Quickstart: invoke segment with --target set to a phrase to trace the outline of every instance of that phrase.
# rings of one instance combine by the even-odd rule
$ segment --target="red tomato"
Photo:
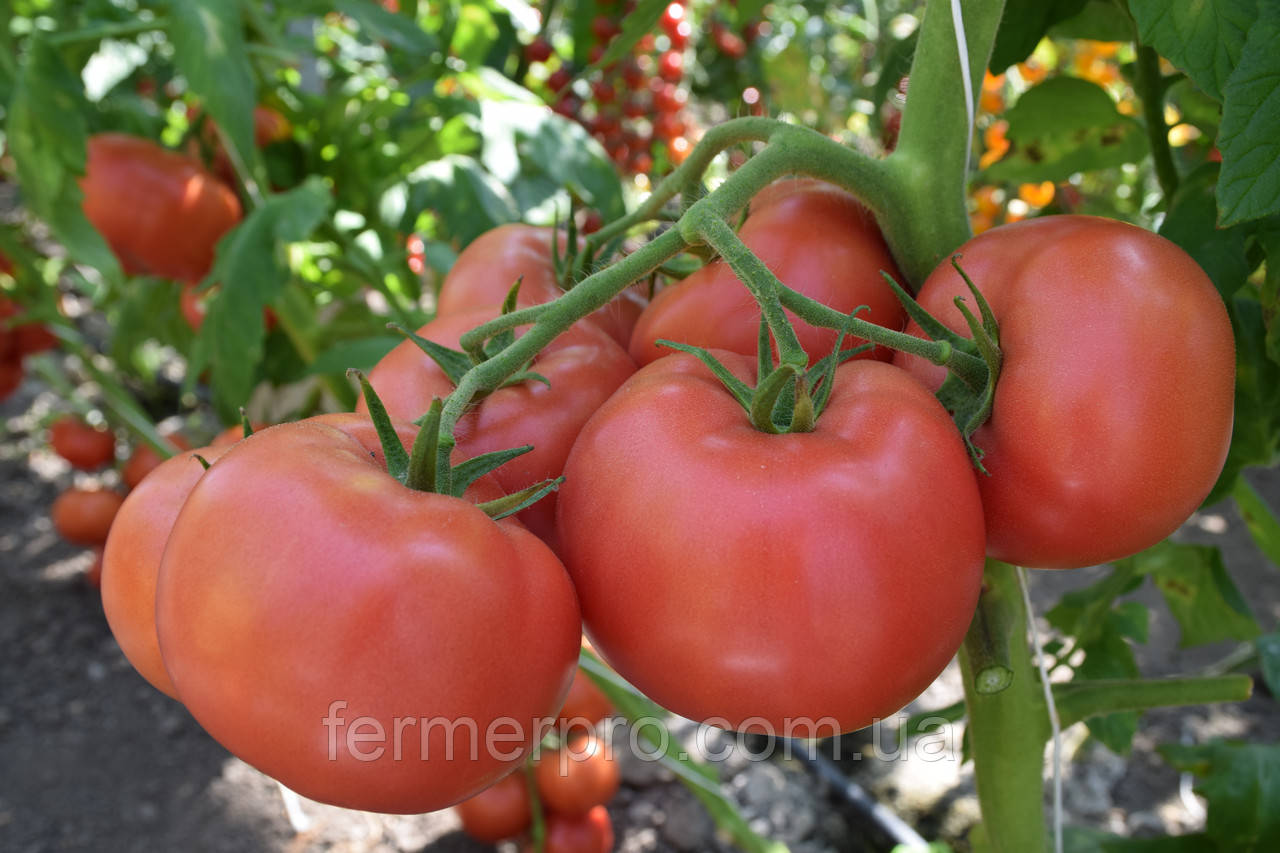
[[[535,768],[535,779],[542,802],[546,808],[560,815],[571,816],[584,815],[595,807],[607,803],[616,793],[620,784],[620,770],[606,743],[592,734],[574,738],[563,749],[541,756]]]
[[[684,56],[679,50],[668,50],[660,55],[658,62],[658,74],[662,79],[672,83],[679,82],[683,76]]]
[[[578,669],[575,673],[569,692],[559,713],[557,727],[562,734],[593,727],[612,712],[612,706],[608,698],[582,670]]]
[[[459,451],[464,457],[531,444],[535,449],[498,468],[492,475],[508,493],[560,474],[578,432],[594,412],[636,369],[629,356],[598,326],[577,323],[543,350],[530,368],[548,379],[551,385],[535,381],[496,390],[478,403],[458,424],[455,431]],[[446,397],[454,387],[442,370],[410,340],[398,345],[370,371],[369,379],[392,418],[410,421],[425,413],[433,397]],[[462,334],[498,314],[496,308],[439,317],[421,328],[418,335],[455,349]],[[518,515],[532,531],[556,548],[554,492]],[[362,398],[356,411],[368,411]]]
[[[94,470],[111,462],[115,456],[115,438],[111,430],[92,427],[74,415],[66,415],[55,421],[50,427],[49,443],[54,451],[76,468],[83,470]]]
[[[787,286],[845,313],[865,304],[870,308],[858,316],[891,329],[902,328],[906,314],[880,274],[883,269],[902,281],[875,222],[863,206],[849,194],[830,185],[806,179],[777,182],[758,195],[738,235]],[[658,294],[636,324],[629,350],[640,366],[672,352],[655,344],[661,339],[752,354],[756,353],[760,311],[750,294],[726,263],[718,260]],[[831,353],[838,334],[833,330],[810,326],[790,315],[801,343],[813,362]],[[861,339],[848,338],[847,348],[862,343]],[[886,361],[892,353],[876,351]]]
[[[518,836],[528,828],[532,820],[530,799],[525,775],[521,770],[516,770],[490,787],[458,804],[455,809],[461,821],[463,831],[476,840],[493,843]]]
[[[731,729],[771,731],[777,735],[814,736],[792,728],[810,719],[829,733],[860,728],[899,709],[927,686],[950,660],[969,626],[982,578],[984,540],[976,478],[954,425],[935,397],[905,372],[878,361],[855,361],[839,367],[829,405],[811,433],[772,435],[754,430],[742,408],[694,356],[678,353],[642,368],[587,422],[566,464],[558,516],[563,557],[575,582],[591,641],[621,676],[674,713]],[[718,350],[724,365],[744,380],[753,379],[755,359]]]
[[[268,428],[232,446],[200,479],[186,500],[164,550],[157,591],[156,621],[161,652],[180,699],[212,736],[238,756],[306,797],[350,808],[393,813],[416,813],[443,808],[480,792],[518,765],[537,741],[568,688],[579,649],[580,622],[572,585],[553,553],[516,521],[495,522],[467,500],[409,490],[389,475],[366,444],[324,421],[308,420]],[[472,495],[493,494],[494,485],[481,482]],[[236,535],[210,536],[210,530],[232,530]]]
[[[72,488],[65,491],[56,498],[51,507],[51,516],[54,527],[65,540],[74,544],[86,546],[101,546],[106,540],[113,521],[124,499],[120,494],[109,490]]]
[[[570,817],[553,814],[548,815],[543,853],[610,853],[614,844],[614,830],[607,810],[601,805],[592,809],[584,816]]]
[[[556,277],[551,248],[550,229],[520,224],[508,224],[490,230],[476,239],[461,252],[441,285],[437,305],[438,315],[443,316],[473,309],[501,305],[513,284],[523,276],[518,301],[520,308],[552,301],[563,292]],[[591,320],[604,328],[625,348],[630,339],[631,331],[646,303],[644,296],[635,288],[628,288],[603,307],[589,316]]]
[[[133,451],[121,471],[122,480],[128,489],[135,489],[144,478],[164,461],[158,452],[149,445],[140,443]],[[190,450],[190,443],[180,435],[170,435],[165,437],[179,450]]]
[[[531,63],[537,63],[546,62],[552,55],[554,51],[549,42],[543,38],[537,38],[525,47],[524,52],[526,60]]]
[[[164,549],[175,521],[188,495],[205,471],[196,454],[212,464],[226,451],[227,447],[204,447],[192,452],[183,452],[161,462],[138,484],[124,501],[107,538],[103,557],[102,598],[105,615],[117,642],[134,668],[157,689],[171,697],[177,698],[176,690],[164,666],[157,639],[155,615],[157,578]]]
[[[1232,332],[1223,303],[1206,274],[1175,244],[1134,226],[1094,216],[1051,216],[995,228],[964,244],[960,263],[986,297],[999,324],[1003,363],[990,420],[972,437],[991,476],[978,478],[985,508],[989,556],[1029,567],[1068,568],[1092,565],[1125,556],[1159,542],[1189,516],[1211,489],[1225,460],[1232,429],[1235,360]],[[952,299],[969,292],[948,262],[934,271],[919,291],[919,303],[955,330],[967,329]],[[895,360],[933,388],[941,382],[941,372],[919,359],[900,356]]]
[[[0,357],[0,402],[12,394],[21,384],[25,375],[23,366],[20,358]]]
[[[85,174],[81,182],[84,214],[106,239],[127,273],[156,275],[186,281],[200,280],[211,269],[217,240],[241,220],[241,206],[233,191],[194,161],[144,139],[113,133],[90,136]]]

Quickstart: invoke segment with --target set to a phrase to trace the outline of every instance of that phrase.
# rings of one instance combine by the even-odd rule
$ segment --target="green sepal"
[[[459,383],[463,375],[476,363],[471,356],[461,351],[450,348],[429,340],[398,324],[392,323],[387,327],[396,332],[415,344],[420,350],[435,362],[455,386]]]
[[[447,477],[449,466],[448,455],[444,457],[442,469],[439,448],[440,441],[439,430],[443,405],[441,398],[434,398],[427,412],[422,416],[420,428],[414,442],[405,477],[399,479],[408,487],[420,491],[445,493],[441,490],[441,474],[443,470]]]
[[[665,339],[658,339],[655,343],[660,346],[664,346],[694,355],[706,365],[747,412],[751,412],[753,389],[735,376],[717,359],[704,348],[678,343]]]
[[[352,368],[347,371],[348,377],[356,379],[360,384],[363,396],[369,411],[369,416],[375,427],[387,464],[388,473],[400,482],[405,483],[408,475],[410,459],[393,425],[386,409],[364,373],[358,369]]]
[[[211,463],[202,455],[197,453],[193,454],[194,458],[200,463],[203,469],[207,471],[211,467]]]
[[[935,341],[944,342],[961,351],[978,354],[973,342],[958,334],[930,314],[886,272],[880,273],[891,288],[911,320],[917,323],[929,338]]]
[[[794,406],[796,401],[794,380],[800,377],[793,365],[783,364],[770,371],[758,384],[752,395],[748,414],[753,424],[761,431],[775,434],[787,431],[794,416]],[[780,398],[787,389],[792,391],[790,412],[783,412],[783,423],[774,422],[774,414]]]
[[[239,411],[242,430],[242,438],[247,438],[252,435],[254,431],[250,420],[247,415],[246,411],[244,407],[240,407]]]
[[[471,458],[454,467],[450,494],[460,498],[475,481],[509,461],[533,450],[533,445],[526,445],[521,447],[484,453]]]
[[[809,392],[813,399],[814,415],[815,419],[824,411],[832,390],[836,368],[843,361],[841,357],[843,343],[847,335],[847,330],[841,329],[831,353],[809,369],[805,376]],[[855,348],[853,352],[864,351],[870,344]],[[855,315],[866,306],[859,306],[850,316]]]
[[[517,513],[530,506],[557,489],[564,480],[563,476],[557,478],[546,480],[505,497],[477,504],[475,505],[496,521]]]
[[[514,329],[506,329],[493,337],[483,345],[486,357],[492,353],[507,349],[515,340],[515,334]],[[524,277],[520,276],[516,280],[506,295],[501,308],[501,316],[511,313],[516,309],[519,291]]]

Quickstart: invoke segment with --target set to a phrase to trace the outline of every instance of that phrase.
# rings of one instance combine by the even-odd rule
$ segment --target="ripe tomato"
[[[620,784],[620,770],[606,743],[594,734],[574,738],[560,750],[541,756],[535,768],[535,778],[539,794],[545,807],[558,814],[568,816],[584,815],[596,806],[606,804],[616,793]]]
[[[628,354],[601,329],[591,324],[576,324],[550,344],[534,361],[531,369],[549,380],[550,386],[536,380],[494,391],[466,414],[454,430],[459,452],[465,457],[532,444],[534,449],[498,468],[492,476],[509,493],[560,475],[576,436],[589,417],[636,369]],[[433,397],[446,397],[454,387],[444,372],[411,341],[401,342],[370,371],[369,380],[393,419],[412,421],[427,411]],[[498,314],[496,308],[438,317],[420,329],[418,335],[455,349],[462,334]],[[555,549],[556,543],[554,492],[519,514],[520,520]],[[362,398],[356,411],[368,412]]]
[[[14,392],[22,383],[25,373],[20,357],[16,357],[0,354],[0,401],[2,401]]]
[[[201,280],[212,266],[216,241],[241,220],[241,206],[234,192],[196,162],[145,139],[114,133],[90,136],[85,174],[79,185],[84,193],[83,206],[86,217],[102,234],[119,259],[126,273],[149,274],[186,281]]]
[[[520,835],[528,828],[532,820],[530,799],[525,774],[517,769],[488,788],[458,804],[455,808],[466,834],[479,841],[494,843]]]
[[[981,582],[985,538],[975,476],[956,428],[937,400],[905,372],[878,361],[855,361],[839,367],[829,404],[812,433],[773,435],[758,432],[719,381],[695,357],[679,352],[642,368],[587,422],[567,461],[558,514],[563,557],[576,585],[591,642],[621,675],[664,707],[687,717],[738,730],[762,730],[786,736],[815,736],[791,729],[809,719],[829,733],[857,729],[900,708],[927,686],[949,661],[969,626]],[[748,381],[754,377],[754,358],[718,351],[728,369]]]
[[[124,501],[107,537],[103,558],[102,597],[105,614],[115,639],[134,668],[157,689],[173,698],[177,698],[176,690],[162,660],[156,633],[156,584],[164,549],[175,521],[188,495],[205,472],[196,455],[213,464],[225,451],[227,447],[204,447],[192,452],[183,452],[159,463],[133,490]]]
[[[142,480],[165,460],[149,444],[138,444],[121,470],[121,477],[127,488],[131,490],[135,489]],[[166,438],[179,450],[190,450],[190,444],[182,435],[170,435]]]
[[[313,419],[268,428],[232,446],[194,486],[171,532],[160,569],[155,612],[160,648],[179,697],[206,730],[236,755],[304,796],[348,808],[414,814],[450,806],[490,786],[524,759],[566,693],[579,649],[580,622],[572,584],[551,551],[515,520],[494,522],[468,500],[413,491],[391,478],[369,446],[330,423]],[[494,494],[492,483],[481,483],[473,495]],[[235,531],[235,535],[210,536],[215,529]]]
[[[95,470],[112,461],[115,455],[115,436],[110,430],[92,427],[74,415],[65,415],[51,424],[49,442],[53,450],[74,467],[83,470]]]
[[[70,488],[57,497],[51,507],[51,517],[55,530],[66,540],[74,544],[86,546],[101,546],[106,540],[113,521],[124,499],[121,495],[113,491],[98,489]]]
[[[614,847],[614,832],[612,822],[605,807],[601,804],[578,818],[552,814],[547,815],[546,834],[544,842],[544,853],[609,853]]]
[[[523,276],[517,304],[522,307],[548,302],[563,293],[556,278],[552,254],[550,229],[518,224],[508,224],[490,230],[476,239],[462,251],[442,283],[436,307],[440,316],[459,313],[466,310],[501,305],[512,285]],[[629,288],[590,316],[591,320],[606,329],[624,348],[630,339],[632,329],[646,302],[641,292],[634,288]]]
[[[990,420],[973,435],[990,475],[978,477],[986,518],[989,556],[1015,564],[1046,568],[1070,568],[1096,564],[1131,554],[1163,539],[1191,514],[1211,489],[1224,463],[1232,428],[1235,359],[1232,332],[1222,301],[1205,273],[1175,244],[1135,226],[1097,217],[1051,216],[995,228],[964,244],[960,263],[986,297],[999,324],[1003,363]],[[969,291],[948,262],[936,268],[919,291],[919,303],[953,329],[967,329],[952,299]],[[895,361],[934,388],[941,382],[941,372],[921,360],[900,355]]]
[[[849,194],[830,185],[807,179],[776,182],[758,195],[738,235],[786,285],[846,314],[862,304],[870,308],[858,316],[891,329],[902,328],[906,314],[880,274],[881,269],[901,279],[875,222],[863,206]],[[760,312],[749,292],[724,261],[716,261],[657,294],[636,325],[629,349],[637,364],[644,365],[673,351],[656,345],[658,338],[752,355],[756,352]],[[834,348],[837,332],[809,325],[790,315],[801,343],[813,361],[826,356]],[[859,339],[847,338],[849,348],[863,342]],[[880,356],[886,361],[892,354],[886,351]]]
[[[582,670],[578,669],[575,674],[567,696],[560,710],[556,728],[564,735],[576,731],[592,728],[611,713],[612,706],[608,698]]]

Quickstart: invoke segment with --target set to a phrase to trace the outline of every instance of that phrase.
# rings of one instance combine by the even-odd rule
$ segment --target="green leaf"
[[[305,239],[327,215],[332,197],[322,179],[314,176],[298,188],[268,198],[220,241],[214,266],[206,281],[222,283],[218,297],[210,301],[207,318],[199,339],[206,347],[212,374],[214,404],[225,421],[230,422],[247,399],[256,379],[256,369],[262,358],[264,327],[261,309],[276,298],[291,274],[284,261],[283,245]]]
[[[1256,642],[1256,646],[1259,656],[1263,681],[1274,697],[1280,697],[1280,632],[1275,632],[1259,638]]]
[[[1182,181],[1159,231],[1160,235],[1179,245],[1203,268],[1227,303],[1246,280],[1251,270],[1245,253],[1246,227],[1218,228],[1215,192],[1218,174],[1218,164],[1209,163],[1195,170]]]
[[[1226,82],[1222,123],[1218,143],[1223,159],[1222,172],[1218,188],[1221,224],[1226,225],[1257,219],[1280,212],[1280,85],[1280,54],[1275,47],[1280,38],[1280,0],[1258,0],[1259,17],[1249,27],[1247,38],[1237,66]]]
[[[84,216],[78,179],[85,169],[87,131],[84,116],[87,112],[81,81],[41,34],[31,36],[8,109],[6,136],[16,164],[24,207],[51,227],[52,231],[73,257],[95,268],[110,279],[120,279],[120,266],[103,238]]]
[[[1268,349],[1268,334],[1262,306],[1242,290],[1229,304],[1236,346],[1236,387],[1232,439],[1224,469],[1205,503],[1210,503],[1230,495],[1242,468],[1254,465],[1271,465],[1280,455],[1280,365],[1270,357]]]
[[[340,341],[332,345],[319,355],[308,367],[308,373],[315,374],[342,373],[351,368],[368,371],[403,339],[398,336],[392,335],[377,335]]]
[[[608,46],[601,58],[588,69],[601,69],[614,64],[630,53],[635,44],[645,35],[652,31],[671,0],[640,0],[632,11],[628,12],[622,21],[621,33],[609,41]]]
[[[1055,38],[1089,39],[1099,41],[1131,41],[1133,37],[1133,24],[1122,4],[1117,3],[1113,0],[1086,0],[1079,13],[1052,26],[1049,35]]]
[[[990,73],[999,74],[1010,66],[1027,59],[1052,25],[1077,15],[1083,8],[1086,0],[1006,0],[989,65]]]
[[[945,724],[957,722],[965,717],[966,711],[965,702],[961,700],[943,708],[929,711],[923,711],[912,714],[897,730],[897,740],[899,747],[903,746],[908,740],[939,729]]]
[[[1099,849],[1105,853],[1221,853],[1220,849],[1207,834],[1200,833],[1186,835],[1136,839],[1130,839],[1108,836],[1102,841]]]
[[[1106,576],[1090,586],[1065,593],[1058,604],[1049,611],[1046,616],[1050,624],[1064,633],[1075,637],[1082,643],[1093,642],[1104,630],[1115,599],[1136,589],[1143,581],[1133,564],[1122,561],[1112,567]]]
[[[498,225],[520,220],[518,205],[506,186],[491,174],[485,171],[475,159],[464,155],[448,155],[415,170],[408,178],[408,199],[399,229],[403,231],[413,230],[418,212],[424,210],[434,211],[443,232],[440,236],[466,245],[483,233]]]
[[[1196,85],[1221,102],[1228,78],[1236,66],[1248,32],[1255,22],[1258,0],[1214,0],[1210,2],[1173,2],[1168,0],[1129,0],[1129,9],[1137,23],[1140,41],[1150,46],[1189,76]]]
[[[424,59],[439,48],[436,38],[407,17],[384,9],[382,5],[372,0],[339,0],[334,5],[335,10],[350,17],[358,24],[362,37],[368,41],[381,41],[393,48]]]
[[[1085,653],[1085,659],[1076,670],[1077,683],[1081,680],[1129,678],[1138,676],[1138,668],[1126,633],[1133,630],[1133,615],[1108,611],[1103,620],[1100,630],[1093,640],[1081,643],[1080,647]],[[1133,710],[1089,717],[1085,722],[1092,736],[1117,754],[1127,754],[1138,725],[1139,715]],[[1145,635],[1145,623],[1142,629]]]
[[[1275,512],[1246,478],[1242,476],[1238,479],[1233,494],[1242,518],[1259,549],[1274,566],[1280,567],[1280,521]]]
[[[1280,848],[1280,746],[1273,745],[1215,742],[1206,745],[1190,746],[1168,744],[1160,746],[1160,751],[1167,761],[1180,770],[1194,773],[1200,780],[1195,789],[1208,800],[1206,833],[1217,845],[1217,849],[1237,853],[1269,853]]]
[[[256,103],[255,85],[243,35],[241,0],[170,0],[171,12],[168,34],[173,44],[173,57],[177,70],[184,76],[191,91],[200,97],[205,109],[226,137],[230,154],[244,164],[252,163],[255,157],[253,109]]]
[[[1120,113],[1110,95],[1096,84],[1079,78],[1055,76],[1025,92],[1007,112],[1009,152],[985,171],[984,180],[1018,182],[1063,181],[1073,174],[1138,162],[1148,155],[1145,133],[1138,121]]]
[[[1260,630],[1246,603],[1225,569],[1220,552],[1216,547],[1208,546],[1177,544],[1166,541],[1123,561],[1136,566],[1137,571],[1151,576],[1180,627],[1180,646],[1185,647],[1225,640],[1249,640],[1259,636]]]

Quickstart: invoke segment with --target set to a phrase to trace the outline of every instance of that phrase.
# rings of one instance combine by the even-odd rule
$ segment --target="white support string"
[[[1025,569],[1017,566],[1016,570],[1027,616],[1027,620],[1051,725],[1052,741],[1053,811],[1054,853],[1063,853],[1063,806],[1061,744],[1061,725],[1054,700],[1029,593]]]
[[[953,28],[956,37],[967,118],[966,135],[966,151],[964,173],[967,179],[971,165],[975,109],[973,89],[966,35],[962,17],[961,0],[951,0],[951,7],[953,22]]]

